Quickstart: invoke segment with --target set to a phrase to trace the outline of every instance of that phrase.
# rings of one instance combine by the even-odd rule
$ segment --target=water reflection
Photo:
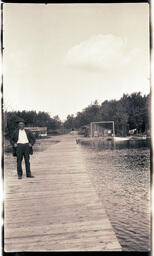
[[[135,148],[139,148],[144,147],[142,148],[148,147],[150,146],[149,141],[150,140],[127,140],[129,141],[125,140],[127,141],[116,142],[112,143],[115,144],[112,146],[116,149],[122,149],[129,148],[127,149]]]
[[[105,140],[87,141],[89,140],[85,141],[81,141],[82,145],[84,145],[94,149],[95,150],[99,151],[102,150],[111,149],[109,150],[120,149],[139,148],[143,147],[144,148],[150,147],[150,141],[148,140],[125,140],[121,141],[107,140]]]
[[[88,174],[105,208],[119,240],[124,250],[131,251],[131,250],[138,251],[142,251],[149,250],[150,246],[150,167],[149,158],[150,160],[149,144],[146,140],[124,141],[114,143],[111,141],[107,141],[102,143],[88,144],[82,148],[82,153],[87,169]]]

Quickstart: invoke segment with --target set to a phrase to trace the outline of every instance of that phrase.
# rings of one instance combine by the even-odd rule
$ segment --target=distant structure
[[[129,135],[133,135],[137,133],[137,128],[129,130]]]
[[[91,122],[90,125],[90,137],[104,137],[113,136],[111,137],[115,136],[115,134],[114,121],[103,121],[99,122]]]
[[[83,135],[85,137],[89,137],[90,133],[90,126],[88,125],[84,125],[80,127],[79,135]]]
[[[25,129],[29,130],[37,137],[46,137],[47,135],[47,127],[25,127]]]

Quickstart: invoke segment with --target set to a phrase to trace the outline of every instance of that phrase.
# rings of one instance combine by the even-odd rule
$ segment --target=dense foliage
[[[59,129],[66,129],[70,130],[74,129],[78,129],[84,125],[88,125],[92,122],[103,121],[115,121],[115,134],[123,136],[127,135],[129,130],[133,129],[137,129],[137,133],[145,133],[149,128],[149,121],[150,99],[150,95],[146,96],[142,96],[140,92],[138,93],[132,93],[131,95],[125,94],[123,96],[120,100],[115,100],[105,101],[100,104],[96,101],[92,104],[88,106],[80,112],[78,112],[76,116],[72,115],[68,115],[66,121],[62,123],[62,122],[58,116],[51,118],[49,114],[45,112],[27,111],[21,111],[7,112],[7,125],[6,129],[9,136],[17,125],[16,120],[19,116],[25,120],[27,126],[42,127],[47,127],[49,131],[55,131]]]
[[[17,122],[18,118],[23,118],[26,123],[26,126],[37,127],[47,127],[48,129],[55,130],[61,128],[62,124],[58,116],[51,118],[49,114],[45,112],[40,112],[36,113],[36,111],[14,111],[12,112],[7,112],[7,126],[5,129],[6,133],[9,135],[11,135],[13,131],[17,126],[16,120]],[[5,114],[4,112],[4,116],[5,118]]]
[[[123,96],[120,100],[112,100],[108,101],[108,100],[104,101],[100,106],[97,101],[87,107],[81,112],[77,112],[76,118],[72,115],[68,115],[67,119],[64,124],[64,127],[76,129],[81,127],[81,126],[90,124],[90,122],[105,121],[115,121],[115,134],[124,136],[127,135],[129,130],[133,129],[137,129],[137,133],[142,133],[146,132],[149,128],[149,119],[150,99],[150,95],[146,96],[142,96],[140,92],[138,93],[132,93],[131,95],[125,94]]]

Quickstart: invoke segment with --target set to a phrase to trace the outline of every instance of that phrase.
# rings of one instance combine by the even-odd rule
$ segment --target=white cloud
[[[117,36],[111,34],[105,35],[103,35],[99,34],[92,37],[85,41],[80,43],[80,44],[74,46],[67,52],[65,60],[65,65],[76,68],[89,70],[93,71],[98,70],[113,70],[123,67],[132,61],[132,57],[134,60],[139,54],[141,50],[139,49],[132,49],[128,51],[128,45],[127,40],[128,39]]]

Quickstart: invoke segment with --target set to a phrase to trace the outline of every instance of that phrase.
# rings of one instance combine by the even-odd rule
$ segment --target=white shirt
[[[19,129],[19,134],[17,143],[26,144],[24,143],[29,143],[27,136],[27,135],[24,129],[23,130]]]

